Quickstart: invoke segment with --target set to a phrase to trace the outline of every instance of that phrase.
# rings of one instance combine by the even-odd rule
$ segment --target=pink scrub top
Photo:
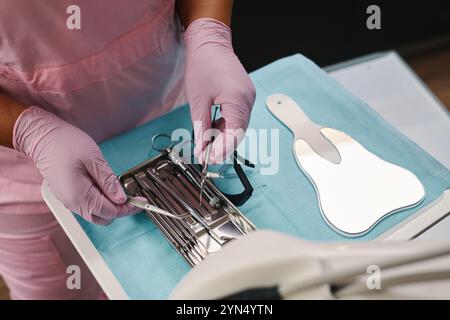
[[[185,101],[183,82],[185,53],[179,21],[175,15],[175,0],[54,0],[50,1],[0,0],[0,91],[27,105],[37,105],[57,115],[85,131],[99,142],[137,126],[166,112]],[[0,146],[0,213],[36,214],[49,212],[41,197],[42,177],[30,159],[12,149]],[[68,9],[70,5],[76,5],[75,11]]]

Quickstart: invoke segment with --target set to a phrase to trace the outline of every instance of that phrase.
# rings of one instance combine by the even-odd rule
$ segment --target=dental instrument
[[[182,219],[189,216],[191,215],[189,213],[185,213],[178,215],[173,214],[167,211],[150,204],[150,203],[141,200],[134,197],[128,196],[127,199],[127,203],[138,208],[162,215],[163,215],[176,219]]]
[[[145,211],[147,215],[161,231],[168,241],[179,253],[191,267],[197,265],[209,256],[220,250],[226,244],[256,229],[254,225],[235,207],[233,203],[218,190],[210,180],[206,179],[203,186],[203,195],[208,201],[201,206],[198,202],[197,196],[201,189],[201,172],[194,166],[184,162],[180,156],[173,153],[172,148],[163,151],[157,156],[138,165],[119,177],[121,183],[132,201],[132,197],[144,197],[148,201],[133,201],[137,205],[143,208],[151,208],[155,207],[172,215],[163,214],[150,210]]]
[[[200,207],[202,204],[203,187],[207,177],[208,171],[208,167],[210,159],[210,155],[211,147],[215,139],[215,135],[212,135],[208,144],[206,148],[204,165],[201,173],[202,177],[201,184],[201,188],[199,197],[199,201]],[[219,108],[219,106],[215,106],[214,109],[214,113],[212,119],[211,129],[214,129],[216,120],[217,112]]]

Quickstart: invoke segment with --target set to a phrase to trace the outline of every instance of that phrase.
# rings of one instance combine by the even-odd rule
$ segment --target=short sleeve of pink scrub
[[[175,15],[174,0],[64,0],[52,1],[0,0],[0,91],[28,105],[37,105],[54,113],[85,131],[99,142],[143,123],[168,111],[175,106],[184,102],[183,76],[184,72],[184,50],[179,23]],[[42,178],[32,162],[24,156],[11,149],[0,147],[0,213],[36,213],[49,211],[42,202],[40,190]]]

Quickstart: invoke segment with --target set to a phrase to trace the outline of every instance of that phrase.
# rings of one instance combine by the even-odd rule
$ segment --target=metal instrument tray
[[[191,266],[195,266],[210,255],[220,250],[223,245],[256,229],[255,227],[238,209],[208,178],[205,182],[201,205],[199,200],[200,194],[201,173],[194,165],[186,163],[173,149],[167,149],[155,157],[142,163],[119,176],[119,180],[129,195],[145,197],[149,203],[177,215],[190,214],[186,217],[177,219],[145,210],[147,215],[155,224],[173,246]]]

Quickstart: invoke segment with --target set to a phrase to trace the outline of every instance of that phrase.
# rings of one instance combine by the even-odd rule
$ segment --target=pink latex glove
[[[228,26],[214,19],[202,18],[191,23],[185,33],[185,39],[187,50],[187,61],[185,81],[186,94],[190,104],[191,115],[194,127],[195,143],[194,156],[204,163],[204,151],[210,137],[207,130],[211,128],[211,115],[212,105],[221,105],[221,113],[222,119],[216,124],[216,128],[220,131],[211,147],[210,163],[220,163],[232,153],[243,138],[248,125],[252,108],[255,98],[255,88],[250,78],[232,49],[231,31]]]
[[[55,115],[35,106],[26,109],[17,119],[14,129],[13,142],[15,149],[32,158],[57,198],[70,210],[79,214],[88,221],[103,225],[107,225],[115,218],[141,211],[124,203],[128,200],[119,182],[104,158],[97,144],[84,132],[61,119]]]

